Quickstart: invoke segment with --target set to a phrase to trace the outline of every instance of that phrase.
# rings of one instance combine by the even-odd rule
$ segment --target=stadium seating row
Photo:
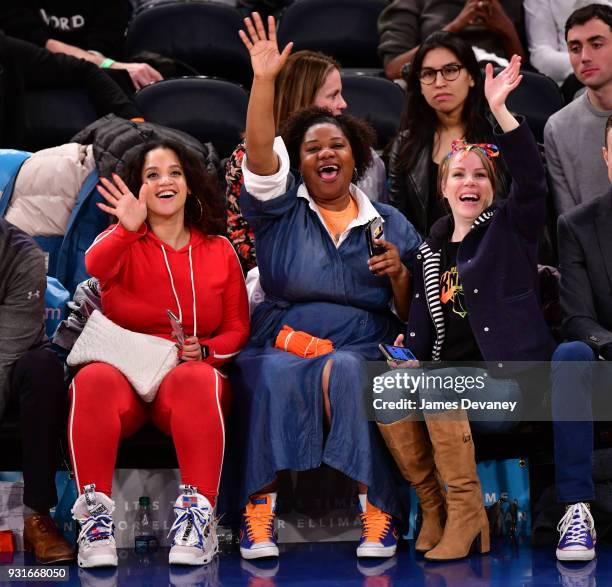
[[[189,77],[162,81],[144,88],[136,94],[136,102],[147,120],[187,132],[202,142],[212,141],[221,157],[227,157],[239,141],[245,124],[248,93],[240,84],[224,80],[205,77]],[[27,140],[26,148],[32,151],[69,142],[72,136],[96,119],[96,111],[83,90],[62,89],[58,90],[40,90],[28,94],[26,108],[28,113]],[[343,72],[343,95],[348,104],[347,113],[365,118],[373,125],[378,135],[377,147],[382,150],[398,130],[405,95],[398,85],[386,79],[349,70]],[[557,85],[549,78],[538,73],[525,71],[522,85],[508,98],[509,106],[513,111],[526,117],[538,141],[542,143],[544,126],[549,116],[563,107],[563,100]]]
[[[143,52],[153,52],[185,62],[201,74],[233,80],[250,86],[252,76],[249,56],[238,36],[238,30],[244,27],[241,13],[233,7],[213,2],[183,1],[156,4],[137,13],[129,25],[126,35],[126,52],[131,58]],[[282,15],[278,27],[279,42],[283,46],[290,41],[294,41],[294,50],[308,49],[321,51],[335,57],[343,67],[375,68],[383,69],[377,51],[379,40],[377,29],[378,15],[386,5],[385,0],[295,0]]]

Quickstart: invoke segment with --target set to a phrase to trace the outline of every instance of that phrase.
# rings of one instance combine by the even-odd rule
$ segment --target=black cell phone
[[[388,344],[380,344],[379,348],[384,357],[389,360],[394,361],[399,361],[418,360],[414,355],[408,348],[396,346]]]
[[[365,228],[366,239],[368,247],[369,255],[371,257],[384,254],[386,250],[383,246],[374,244],[374,240],[384,240],[383,222],[381,217],[377,217],[368,222]]]

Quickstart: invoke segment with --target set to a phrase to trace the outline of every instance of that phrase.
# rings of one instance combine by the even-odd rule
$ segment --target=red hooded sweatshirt
[[[221,236],[206,236],[192,228],[189,243],[177,251],[160,240],[144,223],[138,232],[127,231],[118,223],[101,233],[87,251],[85,258],[87,271],[100,280],[103,312],[109,319],[128,330],[157,336],[171,340],[171,327],[167,314],[167,308],[176,313],[183,326],[186,337],[197,336],[201,344],[209,346],[210,355],[205,361],[214,366],[219,366],[234,357],[246,343],[249,333],[249,314],[246,289],[241,267],[234,249],[226,238]]]

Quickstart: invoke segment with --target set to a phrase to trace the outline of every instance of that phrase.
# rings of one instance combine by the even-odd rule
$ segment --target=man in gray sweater
[[[0,418],[16,404],[20,412],[23,474],[24,480],[24,543],[27,549],[33,550],[39,563],[53,563],[74,558],[74,551],[61,535],[49,514],[49,509],[58,503],[54,479],[57,466],[59,432],[66,418],[67,393],[61,364],[50,347],[44,331],[45,295],[46,282],[44,253],[27,234],[0,218]]]
[[[591,201],[607,193],[609,185],[605,167],[601,165],[600,152],[600,142],[596,139],[603,136],[607,118],[612,114],[612,7],[601,4],[591,4],[573,12],[566,22],[565,33],[572,67],[576,76],[586,87],[586,92],[549,118],[544,131],[546,158],[553,194],[556,214],[564,214],[580,203]]]

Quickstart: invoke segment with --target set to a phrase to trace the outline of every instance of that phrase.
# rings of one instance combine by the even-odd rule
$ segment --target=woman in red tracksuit
[[[72,512],[81,525],[78,562],[81,567],[117,566],[117,554],[113,535],[111,485],[119,440],[134,433],[150,418],[158,428],[173,437],[182,477],[181,493],[175,505],[175,534],[170,554],[170,563],[207,564],[218,551],[213,514],[219,483],[224,450],[224,414],[230,400],[227,379],[217,368],[235,356],[248,339],[249,325],[247,297],[241,267],[233,248],[225,237],[214,235],[225,230],[224,209],[200,159],[179,144],[168,141],[144,145],[126,166],[126,183],[115,174],[112,181],[102,178],[99,190],[107,202],[99,207],[119,221],[97,237],[86,253],[86,269],[100,281],[103,313],[113,322],[129,330],[170,339],[172,330],[167,314],[169,308],[181,321],[186,339],[178,351],[180,362],[163,380],[152,404],[142,402],[120,370],[104,363],[91,363],[79,371],[72,384],[69,435],[71,455],[80,495]]]

